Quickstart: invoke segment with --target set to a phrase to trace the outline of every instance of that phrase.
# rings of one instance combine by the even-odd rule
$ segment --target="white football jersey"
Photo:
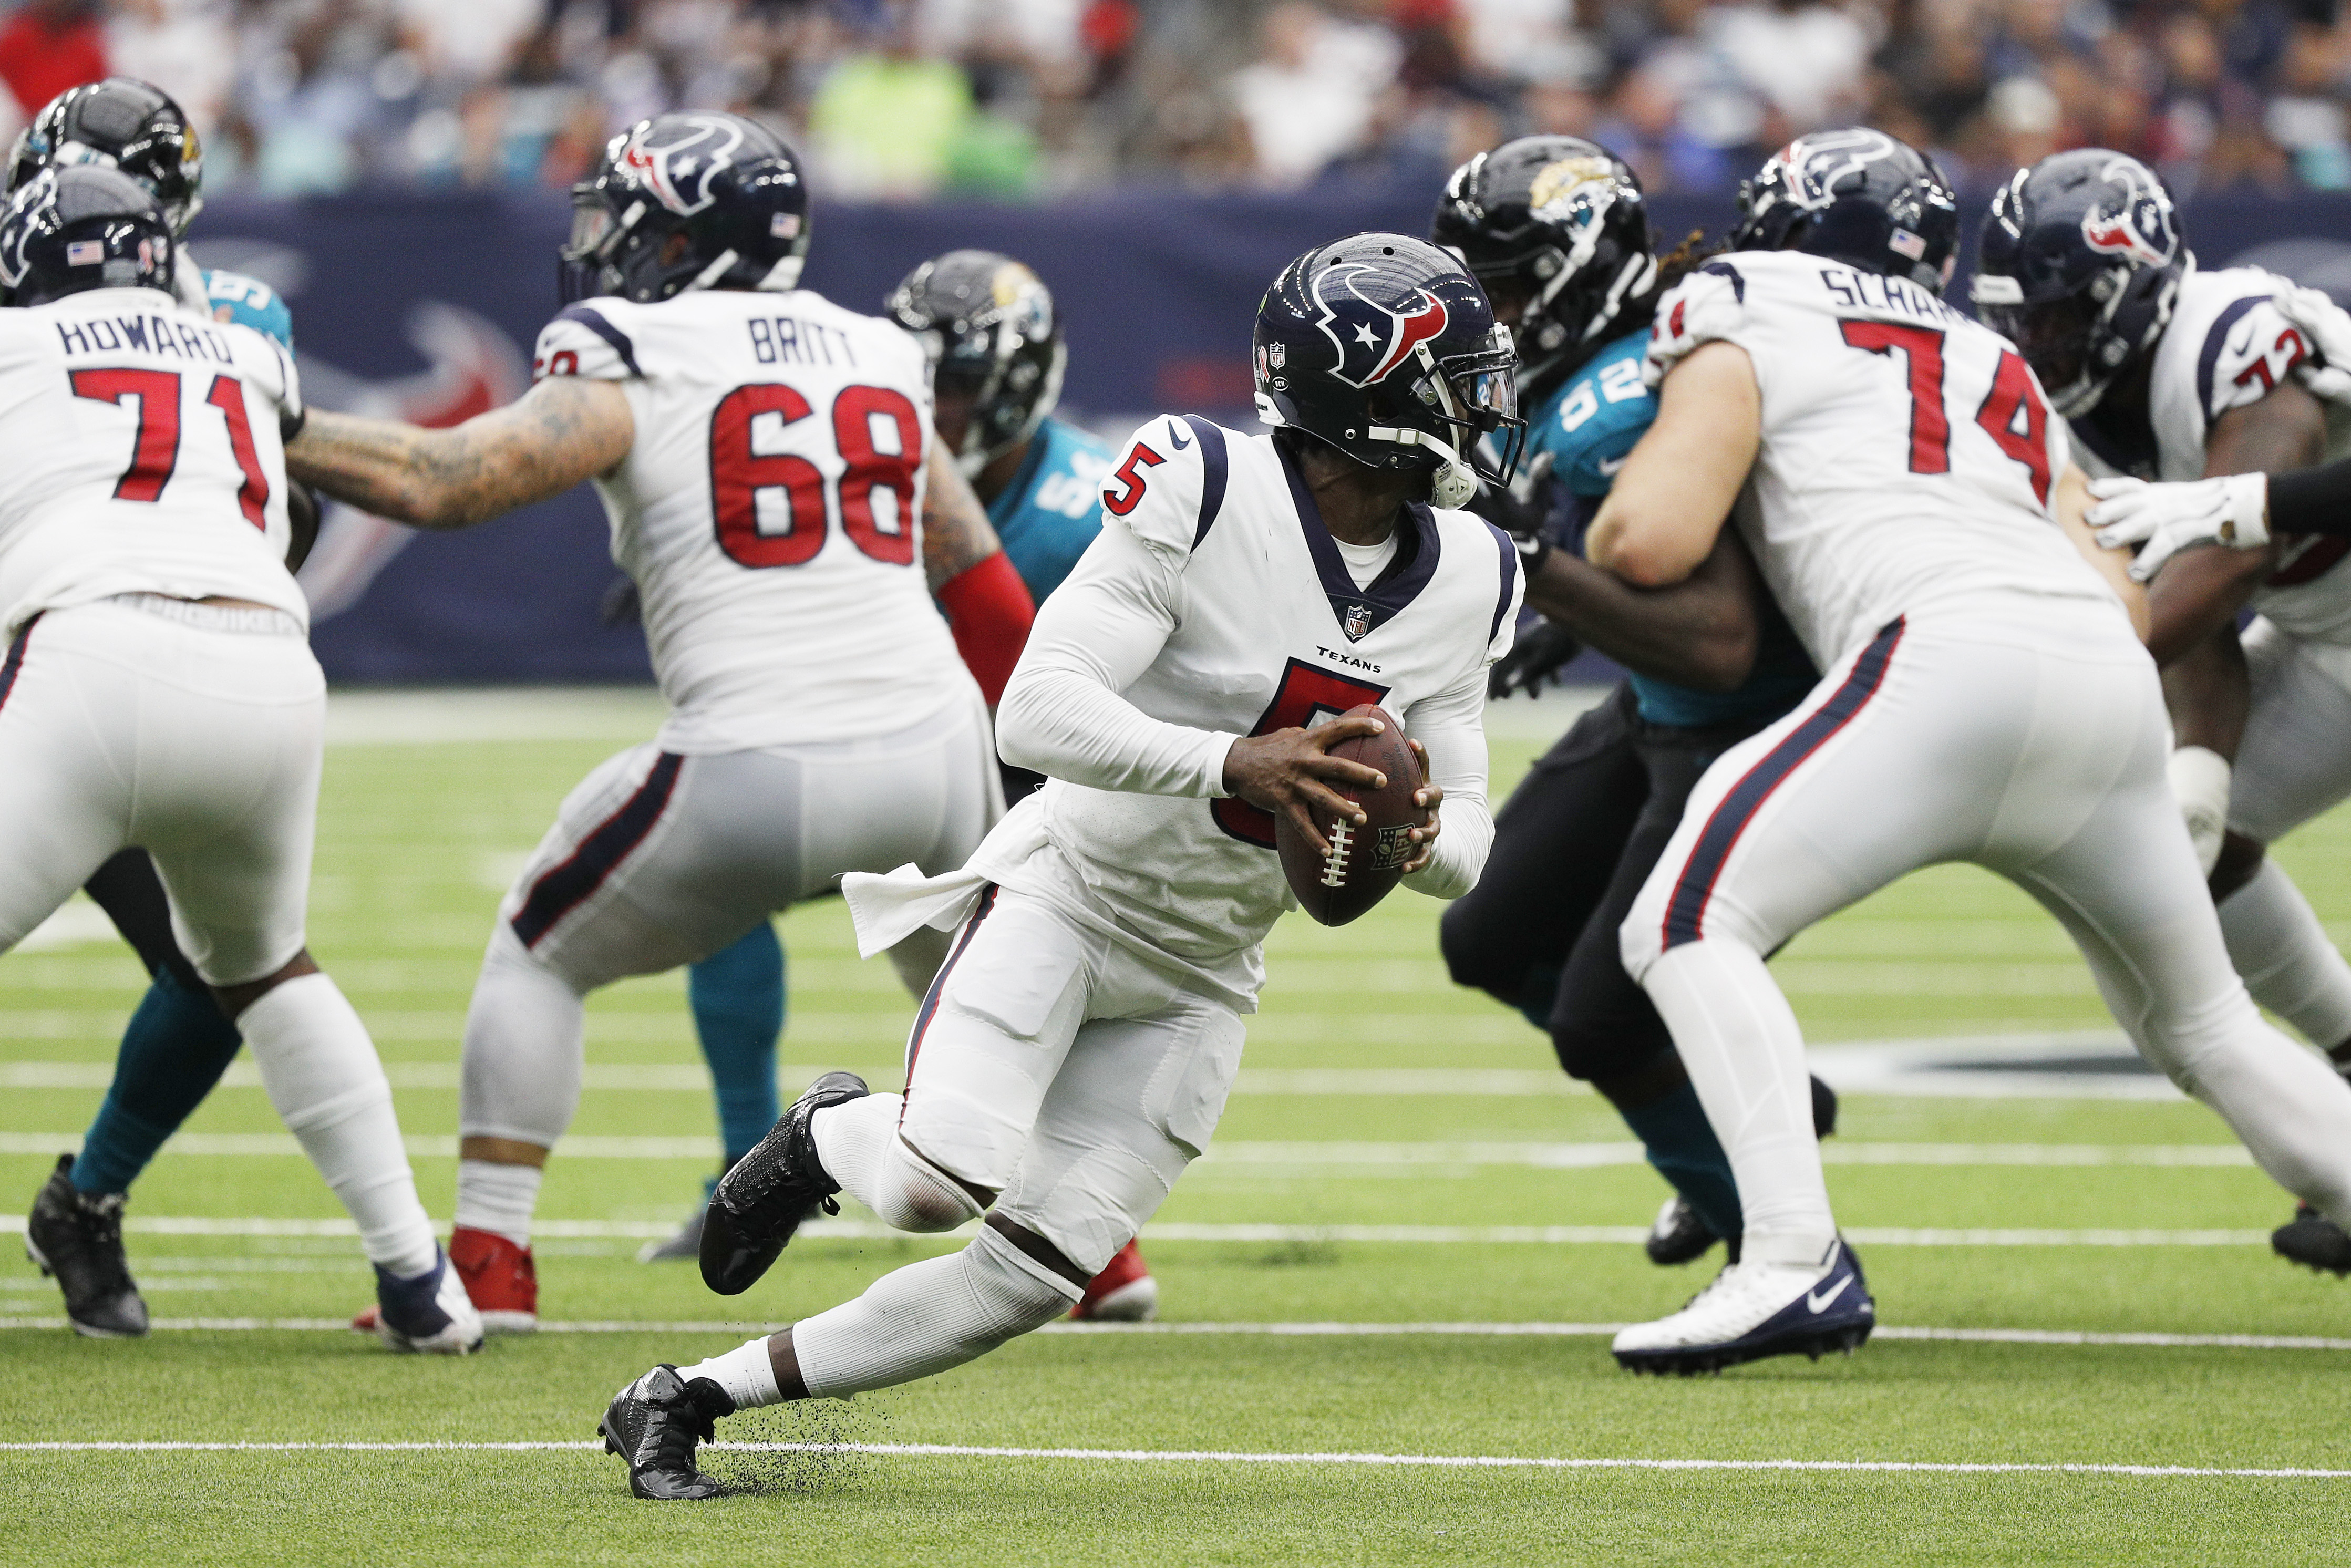
[[[6,431],[8,457],[0,466],[0,612],[10,632],[37,613],[139,591],[185,598],[235,597],[272,606],[307,622],[307,602],[283,563],[290,535],[279,414],[300,406],[292,361],[267,337],[242,326],[200,319],[157,288],[89,290],[39,307],[0,310],[0,430]]]
[[[636,428],[631,454],[616,472],[595,482],[611,523],[612,559],[637,582],[651,659],[672,715],[659,737],[664,749],[691,755],[854,738],[902,731],[977,691],[927,591],[919,533],[924,460],[932,438],[929,367],[920,344],[893,324],[845,310],[815,294],[705,290],[646,306],[608,298],[569,307],[539,334],[532,373],[612,380],[626,392]]]
[[[1707,341],[1730,341],[1748,351],[1761,393],[1761,444],[1739,517],[1766,579],[1819,667],[1825,670],[1896,616],[1991,594],[2116,603],[2111,593],[2053,520],[2047,499],[2068,458],[2065,434],[2024,361],[2002,339],[1915,285],[1799,252],[1740,252],[1708,262],[1659,301],[1646,369],[1652,386],[1683,356]]]
[[[1032,648],[1104,589],[1106,602],[1154,595],[1150,613],[1174,623],[1155,656],[1119,695],[1149,718],[1198,731],[1220,768],[1227,737],[1314,725],[1363,703],[1379,703],[1428,748],[1431,774],[1469,810],[1482,813],[1486,760],[1480,716],[1488,665],[1510,646],[1521,588],[1517,553],[1506,536],[1469,513],[1412,506],[1396,559],[1366,589],[1356,586],[1304,483],[1270,435],[1241,436],[1197,417],[1162,416],[1140,428],[1102,488],[1105,532],[1045,607]],[[1040,794],[1046,832],[1122,925],[1161,950],[1212,967],[1238,955],[1254,989],[1258,943],[1292,901],[1276,852],[1272,816],[1243,800],[1097,789],[1055,778]],[[1147,583],[1121,563],[1121,535],[1140,542],[1155,559]],[[1450,848],[1466,852],[1474,836],[1464,831]]]
[[[2206,476],[2206,444],[2214,423],[2230,411],[2257,402],[2283,380],[2309,371],[2317,354],[2307,332],[2281,310],[2276,298],[2295,287],[2286,278],[2250,267],[2190,273],[2182,279],[2173,313],[2149,366],[2147,421],[2125,445],[2093,415],[2071,423],[2076,459],[2092,475],[2128,474],[2153,481],[2189,481]],[[2253,594],[2252,604],[2291,635],[2308,641],[2351,645],[2351,570],[2341,565],[2351,553],[2351,538],[2307,537],[2284,540],[2283,564]],[[2327,460],[2351,455],[2351,405],[2329,404]]]

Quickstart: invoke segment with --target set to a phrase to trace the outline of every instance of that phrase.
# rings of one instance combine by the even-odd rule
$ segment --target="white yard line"
[[[2351,1470],[2272,1467],[2198,1467],[2141,1464],[1623,1458],[1070,1448],[923,1444],[716,1443],[705,1446],[713,1451],[906,1458],[972,1458],[1076,1460],[1099,1462],[1303,1465],[1457,1469],[1621,1470],[2110,1476],[2137,1479],[2351,1479]],[[0,1452],[110,1454],[115,1453],[571,1453],[601,1451],[601,1441],[234,1442],[141,1440],[0,1443]]]
[[[1050,1335],[1206,1336],[1291,1338],[1593,1338],[1612,1336],[1628,1325],[1621,1322],[1159,1322],[1145,1323],[1080,1322],[1061,1320],[1034,1332]],[[1877,1340],[2081,1347],[2210,1348],[2351,1353],[2351,1337],[1880,1325],[1872,1336]],[[646,1321],[641,1320],[541,1321],[537,1332],[553,1334],[741,1335],[765,1332],[774,1325],[763,1320]],[[345,1318],[185,1317],[154,1319],[155,1332],[350,1332]],[[0,1316],[0,1330],[63,1330],[68,1324],[62,1317]]]

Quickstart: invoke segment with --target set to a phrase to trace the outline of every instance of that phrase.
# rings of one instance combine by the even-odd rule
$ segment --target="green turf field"
[[[538,1254],[548,1331],[462,1362],[396,1358],[333,1323],[368,1300],[368,1273],[335,1206],[242,1066],[135,1191],[131,1256],[162,1328],[144,1343],[78,1341],[29,1264],[0,1259],[1,1459],[14,1500],[0,1561],[31,1563],[1269,1563],[1901,1562],[2333,1563],[2351,1557],[2345,1406],[2351,1390],[2351,1284],[2287,1270],[2260,1239],[2290,1208],[2205,1111],[2175,1098],[1849,1096],[1830,1177],[1888,1327],[1853,1360],[1775,1362],[1687,1383],[1635,1380],[1615,1371],[1598,1327],[1672,1310],[1710,1270],[1655,1270],[1627,1241],[1664,1195],[1597,1098],[1567,1093],[1524,1022],[1447,985],[1434,949],[1435,904],[1403,893],[1354,927],[1324,932],[1296,917],[1275,935],[1266,1003],[1219,1138],[1145,1236],[1172,1333],[1044,1333],[924,1385],[730,1422],[721,1436],[757,1446],[713,1457],[741,1493],[702,1507],[642,1505],[587,1438],[611,1390],[656,1360],[689,1361],[844,1298],[883,1270],[946,1244],[877,1238],[852,1208],[742,1299],[707,1295],[691,1265],[641,1267],[632,1253],[695,1202],[716,1145],[677,976],[622,985],[590,1002],[589,1085],[572,1142],[550,1165]],[[452,1204],[457,1033],[497,893],[580,773],[653,721],[637,698],[351,706],[358,743],[329,752],[312,945],[376,1030],[435,1215]],[[1817,1042],[2105,1030],[2090,981],[2049,920],[1980,873],[1924,873],[1802,938],[1776,966]],[[16,1215],[94,1107],[141,973],[101,925],[72,914],[39,949],[0,958],[0,1193]],[[883,963],[860,964],[834,902],[791,914],[787,1086],[845,1065],[890,1088],[910,1007]],[[2324,915],[2351,924],[2351,818],[2337,813],[2282,852]],[[271,1451],[26,1448],[104,1442],[288,1445]],[[1498,747],[1498,772],[1516,776],[1535,737],[1523,715]]]

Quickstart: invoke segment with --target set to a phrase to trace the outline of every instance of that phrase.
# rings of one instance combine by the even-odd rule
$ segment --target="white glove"
[[[2267,522],[2267,476],[2256,473],[2184,483],[2151,484],[2128,476],[2090,480],[2089,489],[2097,501],[2084,517],[2102,549],[2144,544],[2129,569],[2133,580],[2147,582],[2170,556],[2187,546],[2216,542],[2244,550],[2260,548],[2271,541]]]
[[[2313,394],[2331,402],[2351,397],[2351,319],[2327,293],[2314,288],[2295,287],[2282,290],[2273,298],[2277,308],[2307,339],[2324,365],[2308,361],[2296,367],[2294,374]]]
[[[2225,836],[2231,775],[2231,764],[2211,749],[2199,746],[2178,747],[2169,757],[2166,773],[2179,805],[2202,872],[2209,878],[2218,860]]]

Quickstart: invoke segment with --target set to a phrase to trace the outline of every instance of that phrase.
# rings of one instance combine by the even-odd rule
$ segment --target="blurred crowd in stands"
[[[849,196],[1043,195],[1125,183],[1283,189],[1332,179],[1435,179],[1463,156],[1517,133],[1556,131],[1596,137],[1622,152],[1659,189],[1725,190],[1794,132],[1866,121],[1935,151],[1961,183],[1980,186],[2059,147],[2103,143],[2147,157],[2177,188],[2351,188],[2351,32],[2330,0],[24,0],[0,18],[0,127],[7,132],[58,89],[110,71],[144,77],[176,95],[207,134],[207,184],[289,195],[371,185],[569,184],[615,128],[670,107],[725,107],[774,122],[809,156],[820,189]]]

